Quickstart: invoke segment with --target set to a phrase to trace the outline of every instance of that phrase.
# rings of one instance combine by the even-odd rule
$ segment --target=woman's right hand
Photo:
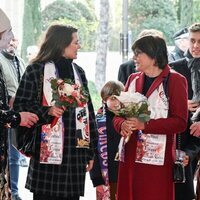
[[[59,117],[58,118],[62,116],[63,112],[67,109],[63,106],[63,107],[52,106],[49,110],[48,114],[55,117]]]
[[[37,122],[39,119],[37,115],[33,113],[27,112],[21,112],[19,113],[21,118],[20,126],[24,126],[30,128],[36,123],[37,123]]]
[[[121,130],[120,134],[124,137],[128,136],[133,133],[131,132],[136,129],[133,128],[133,126],[132,121],[130,120],[125,120],[121,125]]]

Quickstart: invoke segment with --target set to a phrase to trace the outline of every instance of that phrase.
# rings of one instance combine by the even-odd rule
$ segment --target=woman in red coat
[[[165,42],[162,38],[154,36],[146,36],[139,39],[133,44],[132,48],[137,69],[139,72],[131,75],[126,84],[126,91],[131,92],[138,92],[143,94],[148,98],[149,108],[151,112],[150,121],[146,123],[140,122],[137,118],[127,119],[116,117],[114,119],[114,127],[124,137],[131,134],[130,139],[125,146],[125,157],[124,162],[120,162],[119,168],[118,189],[117,194],[118,200],[174,200],[173,166],[175,158],[175,134],[184,131],[187,125],[187,84],[185,78],[181,75],[173,71],[171,71],[168,65],[167,50]],[[138,159],[139,155],[139,149],[143,144],[144,155]],[[142,130],[142,140],[137,138],[139,137],[138,130]]]

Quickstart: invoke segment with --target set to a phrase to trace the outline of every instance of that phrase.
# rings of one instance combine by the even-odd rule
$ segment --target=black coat
[[[176,46],[175,47],[169,54],[168,57],[169,62],[173,62],[174,61],[179,60],[185,57],[184,54],[184,53],[181,49]]]
[[[36,140],[35,155],[31,159],[25,188],[26,186],[31,192],[36,193],[53,196],[63,197],[80,196],[84,196],[85,176],[85,168],[88,161],[93,159],[96,146],[97,136],[97,132],[94,112],[91,100],[89,96],[88,106],[90,119],[90,149],[76,148],[76,142],[75,133],[76,129],[75,118],[75,108],[67,108],[63,114],[64,132],[64,140],[63,159],[61,165],[43,164],[39,163],[40,149],[40,134],[39,129],[36,134]],[[27,67],[19,86],[14,103],[14,108],[19,111],[24,110],[36,113],[39,117],[39,121],[38,125],[43,124],[47,124],[52,121],[52,117],[48,114],[49,106],[42,106],[37,97],[41,90],[40,86],[41,82],[40,78],[42,73],[44,74],[44,64],[32,64]],[[63,79],[67,76],[73,81],[73,75],[72,71],[65,71],[70,68],[72,70],[71,64],[64,63],[64,65],[61,64],[57,66],[59,77]],[[81,78],[84,87],[88,92],[87,81],[83,69],[74,63]]]
[[[9,110],[8,101],[8,95],[2,72],[1,73],[1,68],[0,71],[0,155],[4,155],[5,154],[7,150],[6,151],[7,133],[7,127],[17,127],[20,123],[21,118],[20,117],[19,113],[17,113],[11,110]]]
[[[120,65],[118,73],[118,80],[120,81],[125,85],[128,78],[131,74],[136,72],[135,65],[134,61],[132,60],[130,60]]]
[[[109,182],[111,183],[115,183],[117,182],[118,172],[118,161],[115,161],[115,157],[117,152],[118,152],[118,145],[121,137],[120,134],[115,131],[112,120],[113,120],[114,114],[108,110],[106,112],[106,117],[107,143],[108,162],[108,172]],[[104,181],[102,177],[99,161],[98,156],[98,151],[97,153],[97,157],[96,155],[93,168],[90,172],[90,176],[94,187],[104,184]]]
[[[190,134],[190,130],[189,128],[191,124],[191,120],[190,119],[192,114],[189,111],[188,126],[185,132],[181,134],[181,150],[185,151],[187,155],[189,155],[190,162],[189,163],[186,167],[185,169],[186,173],[186,182],[185,184],[179,183],[181,184],[175,184],[176,194],[176,200],[191,200],[195,198],[193,180],[194,176],[194,172],[196,165],[197,161],[197,157],[200,151],[200,138],[195,137],[191,135]],[[187,79],[188,85],[188,99],[192,99],[193,94],[191,80],[191,73],[188,67],[188,62],[186,58],[185,58],[169,63],[169,64],[172,68],[173,69],[181,74]]]
[[[8,101],[8,96],[7,89],[5,84],[3,75],[1,69],[0,70],[0,129],[2,130],[6,128],[6,125],[8,125],[13,128],[18,126],[20,122],[20,117],[19,113],[17,113],[13,111],[9,110]]]

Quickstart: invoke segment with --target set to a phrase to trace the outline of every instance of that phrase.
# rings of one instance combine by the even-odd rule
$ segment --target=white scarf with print
[[[155,133],[148,134],[144,134],[143,132],[142,136],[143,142],[137,142],[136,157],[135,163],[136,162],[145,164],[158,165],[164,165],[166,146],[166,134],[153,134]],[[148,98],[149,106],[151,113],[150,118],[153,119],[166,118],[168,117],[169,103],[164,90],[163,83],[161,83],[152,93]],[[132,82],[129,87],[128,91],[131,92],[135,92],[136,90],[136,84],[137,76]]]

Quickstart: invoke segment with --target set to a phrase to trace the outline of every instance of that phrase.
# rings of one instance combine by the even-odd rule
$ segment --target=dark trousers
[[[117,183],[109,183],[110,187],[110,200],[116,200],[116,195],[117,187]]]
[[[80,197],[79,196],[67,197],[63,198],[65,197],[60,197],[52,196],[41,194],[35,194],[34,192],[33,196],[33,200],[79,200]]]

